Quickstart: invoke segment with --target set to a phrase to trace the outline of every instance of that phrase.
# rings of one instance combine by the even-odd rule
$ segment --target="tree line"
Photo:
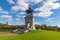
[[[44,24],[45,25],[39,25],[35,24],[35,27],[38,31],[38,29],[45,30],[60,30],[60,28],[57,26],[48,26]]]
[[[24,29],[25,25],[14,25],[16,26],[12,25],[11,25],[0,23],[0,30],[8,29],[13,30],[20,28],[20,29]],[[36,24],[34,25],[37,30],[60,30],[60,28],[57,26],[48,26],[44,24],[45,25],[40,25]]]

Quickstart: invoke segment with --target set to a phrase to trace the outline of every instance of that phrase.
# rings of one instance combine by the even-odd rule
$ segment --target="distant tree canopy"
[[[35,24],[35,28],[37,29],[48,30],[57,30],[59,28],[56,26],[48,26],[44,24],[45,25],[41,25]]]
[[[25,27],[25,25],[17,25],[13,26],[13,25],[4,24],[0,23],[0,29],[18,29],[16,28],[24,29]],[[34,25],[36,29],[48,30],[60,30],[60,28],[59,28],[56,26],[48,26],[44,24],[45,25],[40,25],[36,24]]]
[[[15,28],[16,29],[17,28],[24,29],[24,25],[17,25],[13,26],[13,25],[4,24],[0,23],[0,29],[3,28]]]
[[[41,26],[37,24],[34,25],[36,29],[42,28],[41,27]]]
[[[0,23],[0,28],[3,28],[8,25],[6,24],[4,24]]]

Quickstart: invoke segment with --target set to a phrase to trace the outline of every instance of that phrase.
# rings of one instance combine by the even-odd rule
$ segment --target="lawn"
[[[27,33],[23,34],[19,34],[14,36],[8,36],[0,37],[0,40],[60,40],[60,32],[55,31],[43,30],[34,30],[36,31],[31,31]]]
[[[10,30],[0,30],[0,34],[10,33],[12,31]]]

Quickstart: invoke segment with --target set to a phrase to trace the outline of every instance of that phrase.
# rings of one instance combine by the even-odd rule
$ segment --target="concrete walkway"
[[[0,36],[13,36],[18,34],[11,33],[7,33],[5,34],[0,34]]]

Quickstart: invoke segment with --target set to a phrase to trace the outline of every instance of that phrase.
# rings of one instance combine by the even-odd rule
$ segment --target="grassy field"
[[[0,40],[60,40],[60,32],[53,31],[43,30],[34,30],[36,31],[31,31],[27,33],[23,34],[19,34],[14,36],[8,36],[0,37]]]
[[[0,34],[10,33],[12,31],[10,30],[6,31],[8,30],[0,30]]]

